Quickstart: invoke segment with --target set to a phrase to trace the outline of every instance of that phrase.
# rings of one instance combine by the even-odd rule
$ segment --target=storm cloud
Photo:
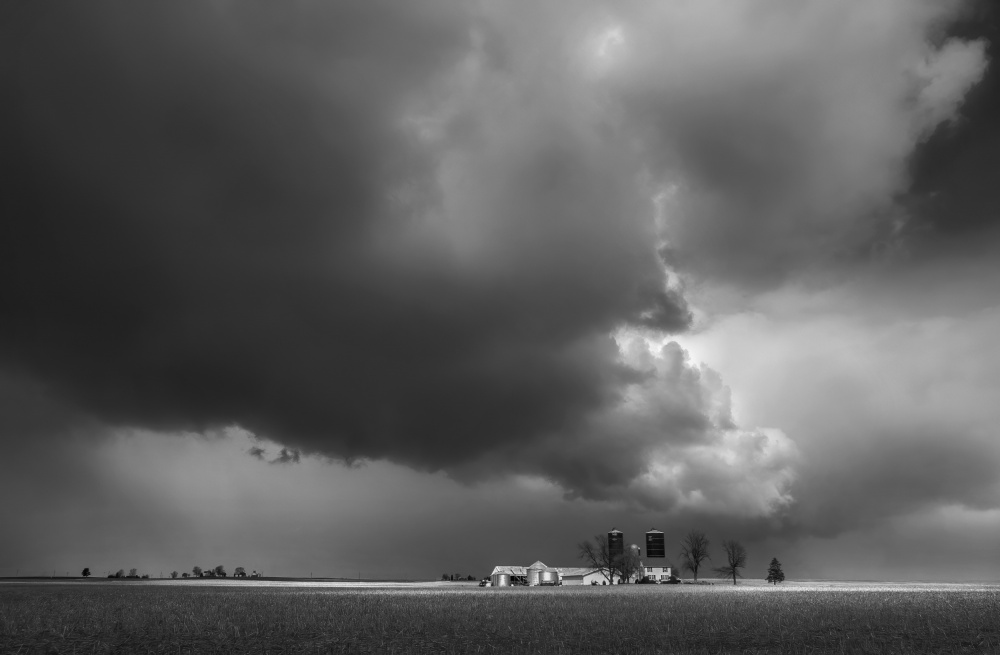
[[[749,287],[772,285],[817,262],[875,248],[900,232],[895,196],[906,189],[906,164],[917,145],[950,119],[986,66],[982,41],[938,38],[960,3],[900,0],[883,3],[775,2],[475,4],[438,0],[430,2],[230,3],[144,7],[95,2],[50,9],[29,1],[8,5],[0,37],[0,75],[16,100],[0,108],[3,231],[0,246],[0,365],[99,423],[166,431],[203,431],[236,425],[282,445],[275,463],[296,463],[301,452],[345,460],[382,459],[471,481],[514,473],[549,479],[571,498],[623,499],[642,507],[762,516],[788,512],[801,455],[794,432],[740,425],[721,377],[668,339],[693,326],[689,289],[707,281]]]

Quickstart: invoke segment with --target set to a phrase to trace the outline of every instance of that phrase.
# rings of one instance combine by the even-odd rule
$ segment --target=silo
[[[497,573],[492,576],[492,586],[496,587],[503,586],[510,586],[510,574],[506,573]]]
[[[621,558],[624,554],[624,536],[623,532],[619,531],[614,527],[608,534],[608,545],[609,553],[613,562]]]
[[[665,550],[664,533],[656,529],[652,529],[645,533],[646,545],[645,551],[647,558],[665,558]]]
[[[527,582],[528,586],[535,586],[540,585],[541,573],[548,568],[545,564],[537,560],[535,563],[528,567],[526,574],[527,576]]]
[[[539,584],[543,586],[556,586],[560,584],[560,579],[558,569],[546,569],[539,572]]]

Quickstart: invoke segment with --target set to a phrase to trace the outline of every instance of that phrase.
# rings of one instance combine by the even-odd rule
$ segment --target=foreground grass
[[[892,589],[645,586],[582,588],[303,589],[232,586],[201,587],[134,584],[58,584],[0,585],[0,653],[215,652],[281,653],[292,652],[444,652],[647,653],[1000,652],[1000,592],[996,589]]]

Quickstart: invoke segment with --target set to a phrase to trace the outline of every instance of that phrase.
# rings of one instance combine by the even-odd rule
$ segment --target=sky
[[[477,0],[290,2],[56,3],[16,0],[0,8],[0,80],[10,100],[0,106],[0,564],[0,576],[138,570],[154,575],[220,564],[276,575],[419,579],[451,572],[484,576],[497,564],[578,565],[578,543],[616,527],[641,546],[646,529],[663,529],[671,558],[689,529],[704,530],[721,566],[723,539],[739,539],[750,553],[745,576],[763,578],[772,556],[782,560],[788,579],[1000,580],[1000,267],[1000,31],[1000,11],[985,0]]]

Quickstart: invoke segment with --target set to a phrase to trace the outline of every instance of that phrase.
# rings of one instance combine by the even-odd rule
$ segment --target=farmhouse
[[[530,586],[563,585],[584,585],[599,584],[606,579],[600,571],[591,568],[579,567],[550,567],[539,561],[528,566],[506,565],[499,565],[494,568],[490,576],[492,586],[510,586],[516,584],[521,584]]]
[[[648,578],[659,581],[666,581],[670,579],[672,572],[669,562],[664,558],[647,558],[642,561],[642,574],[640,577]]]

